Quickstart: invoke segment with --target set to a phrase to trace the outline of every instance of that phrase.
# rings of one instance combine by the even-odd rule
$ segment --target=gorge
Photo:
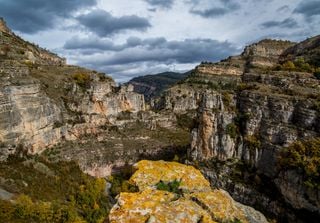
[[[145,160],[161,160],[174,161],[193,166],[200,170],[207,180],[206,192],[214,189],[209,196],[222,193],[233,205],[240,209],[241,203],[256,208],[249,213],[265,220],[247,220],[243,218],[242,222],[267,222],[261,213],[265,215],[269,221],[282,222],[320,222],[320,69],[320,36],[310,38],[300,43],[278,40],[263,40],[246,47],[241,55],[232,56],[217,63],[203,62],[172,85],[166,87],[161,94],[152,93],[146,103],[144,95],[135,92],[138,88],[153,89],[136,81],[118,86],[112,78],[103,73],[67,64],[65,59],[22,39],[11,31],[1,19],[0,26],[0,156],[1,163],[0,184],[0,194],[26,194],[37,200],[37,196],[30,192],[28,188],[32,187],[32,171],[40,173],[37,181],[60,178],[69,172],[59,174],[59,163],[77,163],[81,171],[98,179],[82,175],[76,171],[77,167],[64,167],[78,173],[74,175],[93,180],[106,179],[110,190],[118,182],[121,186],[128,181],[117,182],[115,176],[120,174],[139,174],[140,169],[132,172],[132,164],[144,162],[150,162],[147,166],[158,165]],[[231,222],[243,215],[235,215],[217,220],[205,221],[204,218],[213,218],[201,213],[193,222]],[[140,192],[145,193],[140,184],[130,182],[130,187],[118,191],[120,199],[126,199],[131,188],[138,187]],[[127,222],[114,220],[115,207],[111,212],[110,222]],[[157,222],[151,216],[138,222]],[[157,179],[168,183],[178,178]],[[107,200],[112,204],[117,203],[114,197]],[[47,195],[38,200],[51,201]],[[188,198],[181,205],[190,205]],[[23,172],[23,165],[31,172]],[[159,192],[149,192],[150,197]],[[169,171],[178,168],[173,165]],[[76,181],[76,176],[68,181]],[[155,186],[156,181],[147,186]],[[99,222],[92,219],[86,222]],[[20,222],[12,220],[7,222]]]

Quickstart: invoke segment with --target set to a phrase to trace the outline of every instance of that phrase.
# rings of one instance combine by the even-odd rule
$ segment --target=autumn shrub
[[[303,175],[305,184],[310,187],[320,189],[320,138],[311,138],[313,139],[296,141],[288,147],[283,149],[280,155],[279,162],[280,166],[282,170],[294,169],[300,171]]]
[[[303,72],[314,73],[315,77],[317,73],[320,73],[319,67],[310,65],[309,63],[305,62],[304,58],[300,57],[293,61],[287,61],[281,65],[278,65],[274,67],[274,70],[279,70],[292,71]]]
[[[90,83],[91,79],[89,74],[87,73],[74,73],[72,77],[78,85],[84,88],[88,87],[88,86]]]
[[[104,193],[106,185],[105,184],[105,180],[97,178],[93,180],[87,180],[81,185],[79,187],[78,191],[76,192],[75,199],[76,206],[79,211],[80,215],[88,222],[102,222],[107,215],[109,207],[108,200]]]
[[[244,138],[244,142],[245,146],[250,150],[252,150],[259,149],[261,147],[261,143],[257,136],[255,135],[249,135]]]
[[[289,61],[285,62],[282,66],[282,67],[284,70],[293,71],[296,69],[295,65],[292,61]]]
[[[23,194],[18,196],[14,203],[6,201],[0,200],[0,218],[2,222],[12,222],[27,223],[31,222],[48,223],[59,223],[61,222],[66,223],[83,222],[77,214],[76,207],[64,205],[65,204],[58,204],[54,202],[33,201],[29,196]]]
[[[309,63],[305,62],[306,61],[302,58],[299,58],[295,60],[294,63],[295,66],[298,71],[307,72],[312,72],[313,70],[312,66]]]
[[[16,184],[14,193],[21,195],[10,205],[4,201],[0,201],[0,210],[6,205],[5,211],[0,211],[0,223],[5,218],[4,222],[17,222],[22,223],[41,222],[74,222],[85,222],[92,223],[101,222],[106,218],[111,207],[108,196],[105,191],[106,184],[104,179],[94,178],[82,172],[79,167],[75,162],[60,162],[51,163],[40,157],[32,157],[27,160],[21,160],[12,156],[6,162],[0,163],[0,177],[12,179],[16,182],[25,182],[28,186],[21,184]],[[44,173],[35,167],[37,163],[47,167],[54,175]]]
[[[122,192],[136,192],[138,191],[138,187],[130,183],[127,178],[123,176],[118,174],[119,175],[113,175],[108,178],[108,182],[112,183],[111,184],[110,192],[111,196],[115,197]]]
[[[232,102],[232,95],[226,92],[223,92],[222,95],[222,100],[225,106],[228,107],[229,107]]]

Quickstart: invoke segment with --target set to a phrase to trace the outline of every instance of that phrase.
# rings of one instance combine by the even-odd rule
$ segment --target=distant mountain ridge
[[[158,96],[165,90],[169,88],[175,84],[179,81],[187,77],[189,73],[189,72],[184,73],[168,72],[164,72],[162,73],[157,74],[153,74],[142,76],[136,77],[132,79],[128,82],[128,84],[132,84],[134,87],[134,91],[138,93],[142,94],[145,96],[145,100],[149,102],[152,97]]]

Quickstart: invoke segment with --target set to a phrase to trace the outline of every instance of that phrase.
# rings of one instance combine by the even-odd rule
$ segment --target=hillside
[[[179,81],[185,78],[186,78],[189,73],[189,72],[185,73],[165,72],[163,73],[155,74],[136,77],[130,80],[128,83],[134,86],[134,91],[140,94],[144,95],[146,101],[148,102],[154,97],[159,96],[162,92],[175,84]]]

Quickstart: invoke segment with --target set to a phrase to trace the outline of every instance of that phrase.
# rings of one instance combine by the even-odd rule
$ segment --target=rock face
[[[3,34],[4,33],[12,34],[12,31],[7,27],[6,23],[2,17],[0,17],[0,30]]]
[[[316,209],[320,211],[318,189],[305,187],[301,174],[279,173],[278,157],[283,148],[288,146],[297,140],[319,137],[320,133],[319,101],[320,95],[320,82],[310,70],[304,71],[301,67],[299,71],[281,69],[282,57],[292,51],[300,57],[307,58],[311,55],[315,55],[318,48],[319,38],[316,37],[297,45],[287,41],[279,41],[265,40],[247,47],[240,56],[232,57],[215,64],[209,63],[204,63],[198,66],[184,82],[169,89],[160,98],[153,100],[153,107],[159,109],[170,110],[176,113],[187,113],[191,111],[196,111],[197,117],[197,123],[191,134],[191,147],[188,152],[189,158],[195,162],[211,163],[216,160],[225,162],[234,159],[244,163],[247,167],[241,171],[250,170],[270,184],[274,190],[279,191],[279,197],[275,198],[263,194],[263,188],[256,190],[252,188],[244,189],[250,185],[251,180],[247,179],[247,186],[242,186],[230,178],[230,173],[219,177],[220,172],[216,169],[206,169],[206,176],[218,176],[211,179],[224,181],[219,185],[231,192],[233,196],[249,205],[257,205],[255,196],[265,197],[268,202],[260,200],[261,210],[266,209],[271,202],[275,205],[269,213],[278,216],[282,216],[292,222],[298,222],[302,220],[287,215],[290,211],[285,210],[281,204],[286,204],[297,213],[306,211],[312,215],[320,216]],[[241,196],[241,192],[237,188],[251,191],[244,196],[251,196],[250,198]],[[303,46],[308,46],[308,50],[302,50]],[[318,70],[315,66],[312,70]]]
[[[136,113],[145,109],[144,99],[142,95],[133,92],[133,86],[117,87],[112,79],[105,75],[78,67],[65,65],[65,60],[52,53],[24,41],[6,28],[5,23],[1,20],[0,39],[1,45],[7,46],[2,49],[0,64],[0,138],[1,146],[0,155],[2,159],[19,149],[23,148],[32,153],[39,153],[49,146],[55,145],[65,139],[70,140],[78,139],[82,135],[96,132],[98,127],[114,121],[118,115],[124,112]]]
[[[287,41],[264,40],[246,47],[243,52],[242,55],[243,57],[247,58],[249,67],[250,66],[257,67],[271,67],[277,64],[279,59],[279,57],[285,50],[294,45],[294,43]]]
[[[212,190],[208,181],[202,176],[200,172],[193,167],[172,162],[156,161],[148,161],[144,160],[134,165],[138,169],[129,180],[139,188],[139,192],[135,193],[121,193],[118,198],[117,204],[112,208],[109,217],[110,222],[171,222],[232,222],[234,221],[262,223],[267,221],[263,215],[257,211],[251,208],[234,201],[227,192],[218,189]],[[179,187],[177,188],[182,194],[157,189],[157,183],[162,182],[171,182],[179,179]]]

